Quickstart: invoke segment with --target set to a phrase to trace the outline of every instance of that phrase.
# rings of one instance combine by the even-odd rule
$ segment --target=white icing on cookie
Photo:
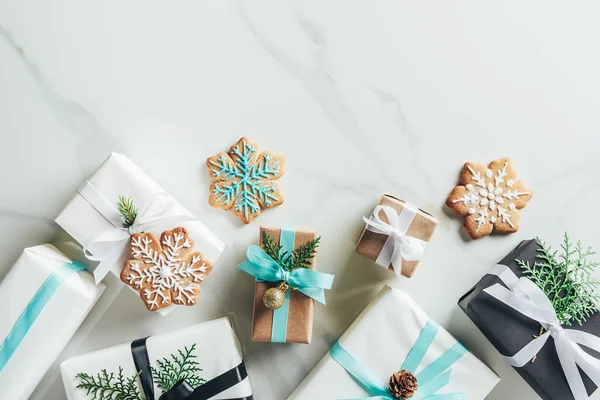
[[[516,209],[516,205],[511,201],[506,208],[504,207],[505,199],[510,201],[517,200],[520,196],[529,195],[531,192],[522,192],[517,189],[513,190],[514,180],[505,181],[507,174],[506,170],[508,162],[505,162],[503,168],[494,175],[492,170],[488,168],[485,173],[485,179],[480,173],[473,170],[471,166],[467,165],[468,170],[472,176],[472,182],[465,185],[467,192],[460,198],[452,201],[455,203],[462,202],[466,205],[471,206],[468,211],[470,215],[478,215],[476,220],[478,224],[477,229],[483,225],[488,223],[494,223],[499,219],[513,227],[511,216],[508,210],[512,211]],[[475,189],[474,183],[480,189]]]

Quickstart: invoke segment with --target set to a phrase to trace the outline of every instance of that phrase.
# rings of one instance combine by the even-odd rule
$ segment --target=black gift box
[[[515,354],[531,341],[535,335],[538,335],[541,327],[537,322],[525,316],[494,298],[482,290],[498,283],[504,285],[499,278],[494,275],[486,275],[468,292],[459,301],[459,306],[502,355],[511,356]],[[543,400],[570,400],[574,399],[560,364],[555,347],[553,338],[550,337],[545,345],[538,354],[534,362],[529,362],[525,366],[515,369],[536,392]],[[508,266],[518,278],[524,275],[522,269],[516,264],[515,259],[529,261],[531,265],[540,260],[536,258],[537,251],[540,247],[535,239],[522,242],[499,263]],[[567,328],[584,331],[600,337],[600,312],[591,316],[581,327],[577,322]],[[596,389],[594,383],[580,370],[587,392],[591,395]],[[591,355],[598,356],[598,354],[590,350]]]

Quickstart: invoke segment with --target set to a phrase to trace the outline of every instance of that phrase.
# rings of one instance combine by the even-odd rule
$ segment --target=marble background
[[[0,277],[5,274],[24,248],[46,242],[64,244],[70,240],[52,221],[80,185],[112,150],[126,154],[226,241],[229,248],[205,286],[199,307],[179,310],[164,318],[148,313],[135,295],[114,287],[91,315],[61,358],[234,312],[258,400],[284,400],[386,281],[394,281],[394,276],[352,252],[363,225],[360,216],[369,214],[382,192],[392,193],[419,205],[437,216],[441,223],[414,278],[397,281],[419,304],[504,378],[488,399],[534,399],[538,397],[503,360],[455,304],[457,299],[520,240],[539,235],[558,245],[565,230],[599,248],[600,144],[600,57],[598,49],[600,6],[597,2],[487,1],[240,1],[146,1],[0,0],[0,175]],[[249,244],[256,242],[259,225],[293,223],[317,228],[323,237],[318,269],[338,275],[326,307],[317,306],[313,343],[309,346],[250,343],[253,280],[235,269]],[[521,231],[510,236],[488,237],[475,242],[466,240],[459,220],[442,207],[466,159],[485,162],[504,156],[512,156],[521,178],[536,192],[522,215]],[[242,134],[287,157],[287,171],[282,181],[287,202],[245,227],[230,214],[208,207],[206,157],[229,148]],[[55,365],[31,398],[49,400],[65,398]]]

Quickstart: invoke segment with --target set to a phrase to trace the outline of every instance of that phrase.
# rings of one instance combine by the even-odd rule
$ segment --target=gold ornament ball
[[[278,309],[283,306],[285,299],[285,292],[276,287],[267,290],[263,297],[263,302],[266,307],[270,309],[274,310]]]

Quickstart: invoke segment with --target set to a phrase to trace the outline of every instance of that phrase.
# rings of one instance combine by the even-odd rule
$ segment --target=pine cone
[[[409,398],[413,397],[418,387],[417,383],[417,379],[410,371],[404,370],[394,373],[391,377],[388,386],[388,391],[396,398],[405,400]]]

